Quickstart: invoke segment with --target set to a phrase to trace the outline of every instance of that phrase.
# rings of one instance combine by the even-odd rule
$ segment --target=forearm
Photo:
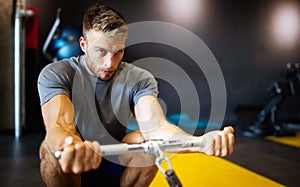
[[[46,128],[46,133],[45,142],[50,152],[53,153],[57,150],[62,148],[63,145],[66,137],[72,137],[76,142],[81,141],[81,139],[79,135],[74,128],[69,127],[67,128],[59,124],[52,124],[50,127]]]
[[[232,127],[224,128],[224,130],[219,131],[215,131],[209,132],[201,136],[197,137],[187,133],[178,127],[169,123],[166,119],[158,102],[157,99],[151,96],[145,96],[140,98],[135,108],[136,117],[141,131],[146,140],[152,139],[169,140],[174,140],[179,141],[183,144],[190,142],[197,142],[198,147],[184,148],[178,151],[183,152],[201,152],[205,153],[209,155],[222,156],[227,156],[233,152],[234,140],[234,130]]]
[[[192,135],[187,133],[181,129],[177,126],[169,123],[166,119],[161,108],[159,103],[158,103],[157,99],[151,96],[145,96],[140,99],[135,107],[136,116],[138,124],[139,124],[140,130],[146,140],[154,139],[165,140],[163,141],[172,140],[180,141],[183,143],[190,141],[199,141],[200,137],[196,137]],[[184,152],[194,152],[198,151],[199,153],[199,148],[185,148],[179,151]]]
[[[57,95],[50,100],[42,106],[42,113],[44,121],[46,131],[46,135],[45,142],[49,148],[51,152],[53,152],[61,147],[64,143],[65,138],[69,136],[73,137],[73,140],[80,141],[80,137],[76,134],[76,128],[74,122],[74,115],[73,106],[68,96],[64,95]]]

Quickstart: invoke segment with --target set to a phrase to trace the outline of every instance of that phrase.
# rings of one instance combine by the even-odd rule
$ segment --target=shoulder
[[[47,85],[51,84],[60,85],[71,85],[73,81],[75,73],[76,73],[79,68],[80,61],[80,57],[74,57],[74,58],[59,60],[61,61],[54,62],[45,66],[40,73],[38,77],[38,84],[41,85]]]
[[[78,57],[74,57],[76,58],[65,59],[49,64],[43,68],[39,75],[37,83],[38,83],[38,91],[40,96],[41,104],[41,105],[45,103],[55,96],[60,94],[64,94],[70,96],[71,94],[72,87],[75,73],[79,67],[80,62],[80,58]]]
[[[81,57],[74,57],[67,59],[63,59],[59,61],[51,63],[45,66],[42,70],[40,74],[40,76],[61,76],[74,75],[75,71],[79,68],[79,63],[81,59]]]
[[[79,64],[78,66],[80,59],[80,57],[73,57],[69,59],[63,59],[59,61],[51,63],[47,65],[43,68],[43,71],[48,70],[53,70],[62,71],[70,69],[70,70],[78,68]]]
[[[132,94],[132,97],[134,105],[138,103],[136,102],[142,97],[147,95],[147,96],[151,95],[149,96],[157,97],[158,93],[158,84],[154,76],[147,70],[137,66],[133,64],[126,63],[124,64],[122,63],[124,70],[123,68],[120,74],[119,79],[119,80],[127,82],[126,83],[126,85],[130,85],[130,90]]]

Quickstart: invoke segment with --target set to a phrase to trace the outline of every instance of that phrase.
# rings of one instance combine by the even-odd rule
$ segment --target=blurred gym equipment
[[[281,78],[280,80],[273,81],[270,86],[267,90],[270,96],[269,100],[263,107],[260,111],[258,117],[257,121],[246,130],[243,134],[246,136],[267,136],[271,135],[276,136],[282,136],[295,135],[295,132],[300,131],[300,72],[299,63],[288,63],[285,70],[282,71]]]
[[[42,50],[45,57],[49,60],[53,62],[66,58],[79,55],[82,54],[79,43],[79,38],[82,34],[81,30],[77,28],[71,27],[62,27],[61,22],[61,10],[59,7],[57,10],[56,18],[52,27],[47,37]]]

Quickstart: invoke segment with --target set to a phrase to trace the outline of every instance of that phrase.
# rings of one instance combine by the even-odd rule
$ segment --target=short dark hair
[[[122,14],[111,7],[106,6],[96,3],[89,8],[84,15],[83,20],[83,34],[85,37],[85,33],[90,30],[93,29],[104,32],[106,33],[117,29],[120,30],[117,32],[126,33],[127,35],[128,30],[127,26],[126,21]]]

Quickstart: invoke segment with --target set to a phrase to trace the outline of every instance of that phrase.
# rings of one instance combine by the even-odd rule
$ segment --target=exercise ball
[[[77,56],[82,54],[82,52],[79,44],[79,40],[80,36],[82,36],[81,30],[76,28],[70,27],[64,27],[66,28],[62,28],[60,31],[59,37],[53,40],[53,44],[52,47],[56,52],[57,61],[65,58],[69,58],[73,56]]]
[[[66,40],[62,38],[57,38],[59,39],[55,39],[53,42],[53,47],[51,47],[55,50],[57,50],[66,45],[67,45],[67,41]]]
[[[57,54],[57,58],[58,60],[71,57],[73,56],[77,56],[81,54],[82,52],[80,47],[78,41],[71,41],[73,42],[68,42],[67,44],[63,46],[59,49],[58,48]]]

